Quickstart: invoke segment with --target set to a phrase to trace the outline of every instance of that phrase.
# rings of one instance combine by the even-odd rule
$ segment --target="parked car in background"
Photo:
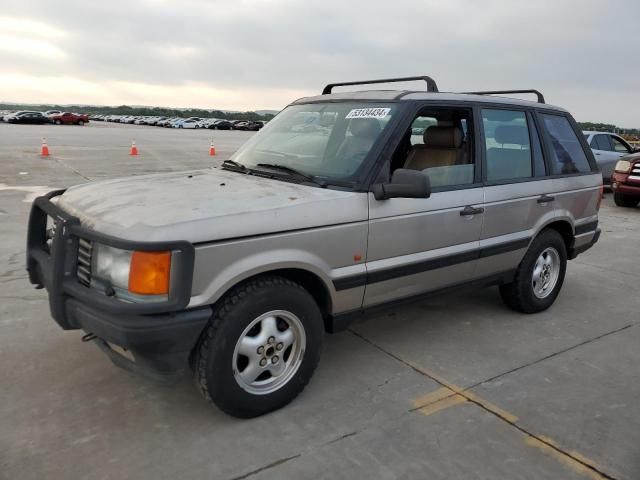
[[[51,121],[40,112],[17,112],[16,114],[10,116],[5,120],[9,123],[22,124],[43,124],[48,123]]]
[[[249,131],[257,131],[261,129],[264,125],[262,122],[258,121],[251,121],[250,123],[249,121],[245,129]]]
[[[612,175],[616,164],[620,158],[633,152],[634,150],[623,138],[616,134],[609,132],[584,131],[583,133],[594,154],[597,163],[602,173],[604,182],[610,184]]]
[[[624,207],[636,207],[640,202],[640,151],[623,157],[615,165],[611,184],[614,195],[614,201],[616,205]]]
[[[196,129],[200,128],[200,123],[202,119],[201,119],[197,117],[192,117],[185,119],[181,120],[178,122],[176,122],[175,127],[178,128],[192,129]]]
[[[232,124],[230,121],[226,120],[217,120],[209,125],[208,127],[209,129],[226,130],[231,130],[232,128]]]
[[[79,114],[68,112],[63,112],[65,113],[51,115],[49,118],[53,123],[57,125],[68,124],[73,124],[81,126],[89,122],[88,116],[84,114]]]
[[[233,129],[236,130],[247,130],[249,123],[248,121],[234,121],[233,124]]]

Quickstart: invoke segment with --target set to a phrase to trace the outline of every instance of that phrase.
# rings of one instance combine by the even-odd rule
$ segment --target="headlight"
[[[111,247],[97,243],[94,245],[93,256],[92,275],[98,279],[109,283],[114,287],[126,290],[128,289],[131,259],[133,252]]]
[[[121,296],[132,297],[127,294],[140,295],[168,295],[169,291],[171,258],[171,251],[133,251],[116,248],[96,243],[93,252],[92,276],[101,282],[110,284]]]
[[[628,161],[624,160],[620,160],[616,163],[615,167],[615,171],[621,173],[628,173],[631,169],[631,163]]]

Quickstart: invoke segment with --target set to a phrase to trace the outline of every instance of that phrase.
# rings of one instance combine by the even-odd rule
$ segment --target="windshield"
[[[256,135],[230,158],[235,161],[249,168],[260,168],[261,164],[272,164],[288,167],[309,175],[345,180],[354,175],[383,131],[394,114],[395,104],[351,102],[337,103],[294,105],[286,108],[272,120]]]

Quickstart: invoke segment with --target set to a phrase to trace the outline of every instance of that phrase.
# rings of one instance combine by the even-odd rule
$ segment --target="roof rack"
[[[430,76],[417,76],[411,77],[394,78],[371,80],[349,82],[333,83],[325,86],[322,92],[322,95],[331,94],[333,87],[340,86],[362,85],[369,84],[388,83],[412,81],[425,81],[427,84],[427,91],[432,92],[438,92],[438,88],[435,81]]]
[[[540,91],[533,89],[526,89],[524,90],[510,90],[488,91],[462,92],[466,94],[481,95],[487,95],[510,94],[524,94],[529,93],[537,95],[537,102],[540,103],[545,104],[545,100],[543,95]]]

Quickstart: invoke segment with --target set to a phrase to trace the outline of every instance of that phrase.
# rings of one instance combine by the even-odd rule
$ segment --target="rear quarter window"
[[[572,127],[568,119],[564,116],[551,114],[541,114],[551,144],[550,161],[553,174],[563,174],[586,173],[591,172],[591,167],[578,137]]]

